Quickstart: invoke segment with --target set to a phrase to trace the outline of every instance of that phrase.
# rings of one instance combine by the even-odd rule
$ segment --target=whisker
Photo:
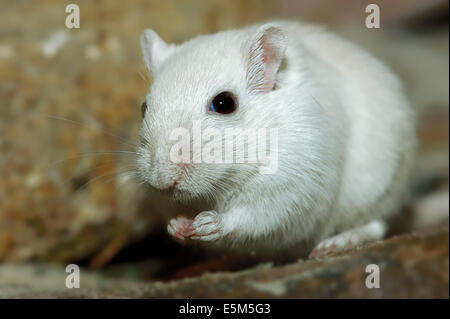
[[[151,84],[150,83],[149,79],[147,78],[149,77],[145,77],[139,69],[137,72],[147,85]]]
[[[88,176],[90,175],[96,171],[109,166],[114,163],[116,162],[112,161],[109,161],[101,164],[88,169],[83,172],[83,174]],[[72,181],[76,180],[79,176],[72,176],[61,182],[63,187],[65,185]],[[133,166],[129,165],[125,166],[122,168],[133,168]]]
[[[124,171],[118,172],[116,172],[116,175],[111,177],[101,182],[105,184],[111,181],[115,178],[119,178],[123,175],[125,175],[125,177],[133,177],[134,175],[135,174],[130,174],[135,170],[133,169],[129,169]],[[117,181],[117,184],[119,187],[129,181],[129,179],[128,179],[124,181],[120,180]]]
[[[115,138],[120,142],[130,147],[137,148],[137,145],[129,141],[118,135],[108,131],[102,128],[99,128],[101,132],[107,135]],[[91,127],[83,123],[70,119],[58,116],[50,115],[48,115],[48,118],[55,120],[65,121],[65,122],[84,127],[90,129],[95,130],[96,128]]]
[[[137,153],[136,152],[128,151],[99,151],[97,152],[96,152],[79,153],[79,155],[63,159],[50,164],[49,166],[52,166],[59,165],[68,161],[77,159],[81,159],[87,157],[105,156],[112,155],[119,155],[124,156],[129,155],[129,156],[133,155],[134,157]]]
[[[96,181],[98,181],[106,177],[112,176],[113,177],[107,180],[110,181],[114,179],[118,175],[125,173],[134,171],[134,168],[130,169],[129,169],[119,172],[116,171],[103,174],[102,174],[91,179],[80,187],[76,189],[75,193],[77,193],[85,189],[91,184]]]

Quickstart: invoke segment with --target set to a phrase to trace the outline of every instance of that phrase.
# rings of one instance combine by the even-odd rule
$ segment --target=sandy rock
[[[148,283],[112,280],[81,270],[81,288],[75,289],[64,288],[66,275],[63,269],[57,267],[39,266],[0,266],[0,298],[449,298],[449,237],[448,228],[432,233],[419,233],[401,236],[319,260],[300,261],[283,266],[275,267],[268,264],[237,272],[217,273],[205,274],[199,277],[165,283],[159,282]],[[369,274],[366,270],[367,266],[375,264],[379,269],[379,288],[367,288],[366,281]]]

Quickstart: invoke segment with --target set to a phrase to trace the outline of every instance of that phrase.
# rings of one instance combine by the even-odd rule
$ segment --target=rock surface
[[[81,271],[81,289],[64,289],[66,275],[63,269],[40,266],[0,267],[0,298],[449,298],[449,228],[427,234],[419,233],[401,236],[342,253],[319,260],[300,261],[283,266],[274,267],[269,264],[263,264],[253,268],[232,273],[213,273],[179,281],[144,283],[125,281],[109,280],[94,274]],[[369,274],[365,269],[370,263],[378,266],[380,275],[379,288],[366,288],[366,279]]]

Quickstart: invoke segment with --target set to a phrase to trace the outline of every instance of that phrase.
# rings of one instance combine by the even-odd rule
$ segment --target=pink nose
[[[171,184],[163,185],[162,184],[159,188],[158,186],[159,189],[164,191],[173,190],[176,186],[178,183],[177,181],[173,181]]]

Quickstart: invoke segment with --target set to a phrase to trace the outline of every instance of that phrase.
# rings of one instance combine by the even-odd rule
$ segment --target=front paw
[[[190,226],[190,231],[188,235],[189,239],[208,241],[213,241],[218,239],[224,235],[223,228],[223,216],[218,213],[214,211],[204,211],[196,216],[194,220]]]
[[[167,227],[167,229],[168,233],[176,239],[183,241],[188,235],[190,231],[193,220],[182,216],[178,216],[178,217],[171,219]]]

